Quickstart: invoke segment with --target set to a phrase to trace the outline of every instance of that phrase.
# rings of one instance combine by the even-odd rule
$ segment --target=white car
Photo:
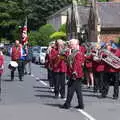
[[[47,47],[46,46],[42,46],[40,47],[39,58],[39,64],[45,64],[45,60],[47,49]]]
[[[39,56],[40,50],[40,46],[34,46],[32,49],[33,53],[32,60],[33,63],[38,63],[39,61]]]

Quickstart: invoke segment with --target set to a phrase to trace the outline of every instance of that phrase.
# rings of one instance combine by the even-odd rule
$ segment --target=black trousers
[[[18,68],[19,80],[22,80],[22,78],[24,75],[24,60],[19,60],[17,61],[18,65]],[[14,80],[14,73],[16,69],[12,69],[11,72],[11,80]]]
[[[94,92],[97,92],[99,90],[100,93],[102,91],[103,81],[104,72],[95,72],[93,73],[94,77]]]
[[[109,86],[112,79],[113,82],[114,90],[113,97],[118,97],[119,93],[119,72],[107,72],[104,74],[103,83],[102,96],[106,96],[108,94],[109,88]]]
[[[48,75],[49,85],[50,87],[54,87],[54,82],[53,75],[53,71],[49,69],[48,70]]]
[[[55,96],[58,96],[60,92],[61,95],[61,98],[64,98],[65,96],[65,73],[63,72],[54,72],[54,79],[55,87],[54,92],[55,90]]]
[[[68,106],[70,106],[72,98],[73,98],[74,92],[76,92],[78,101],[78,105],[82,108],[84,107],[83,103],[83,99],[81,85],[81,79],[77,79],[77,80],[70,79],[68,83],[68,87],[67,98],[65,104]]]

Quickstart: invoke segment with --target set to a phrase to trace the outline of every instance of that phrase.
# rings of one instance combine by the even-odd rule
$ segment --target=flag
[[[22,45],[24,45],[28,42],[27,29],[28,31],[27,24],[27,16],[25,22],[25,23],[22,29]]]

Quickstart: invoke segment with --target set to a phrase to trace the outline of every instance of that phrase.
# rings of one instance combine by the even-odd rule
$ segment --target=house
[[[72,5],[68,6],[67,6],[60,10],[55,13],[47,18],[47,22],[48,24],[52,24],[57,31],[58,31],[61,25],[66,23],[67,16],[67,12],[71,6]]]
[[[56,13],[49,17],[47,23],[49,23],[53,25],[56,29],[57,30],[59,29],[60,25],[66,23],[67,20],[67,30],[68,38],[75,37],[76,35],[78,39],[81,35],[82,29],[85,29],[87,38],[90,41],[103,41],[116,40],[119,36],[120,38],[120,21],[119,23],[120,17],[120,0],[110,0],[110,2],[96,2],[96,0],[90,0],[95,3],[95,7],[93,4],[90,4],[86,6],[77,6],[77,12],[76,12],[75,5],[72,6],[72,5],[66,7],[62,9]],[[76,13],[78,14],[79,17],[76,17]]]
[[[120,21],[119,23],[120,17],[120,2],[96,2],[97,19],[99,19],[99,22],[98,20],[96,24],[95,21],[96,23],[95,18],[93,7],[91,8],[88,22],[89,24],[88,23],[89,33],[89,39],[92,41],[96,41],[97,36],[94,36],[99,34],[100,40],[103,41],[116,40],[119,36],[120,38]],[[98,23],[99,25],[100,29],[99,33],[96,33],[95,25],[96,27]]]

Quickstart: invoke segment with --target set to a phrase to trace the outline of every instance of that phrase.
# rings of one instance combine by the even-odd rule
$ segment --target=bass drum
[[[8,65],[8,69],[13,70],[14,70],[18,67],[18,63],[15,61],[10,61],[10,63]]]

